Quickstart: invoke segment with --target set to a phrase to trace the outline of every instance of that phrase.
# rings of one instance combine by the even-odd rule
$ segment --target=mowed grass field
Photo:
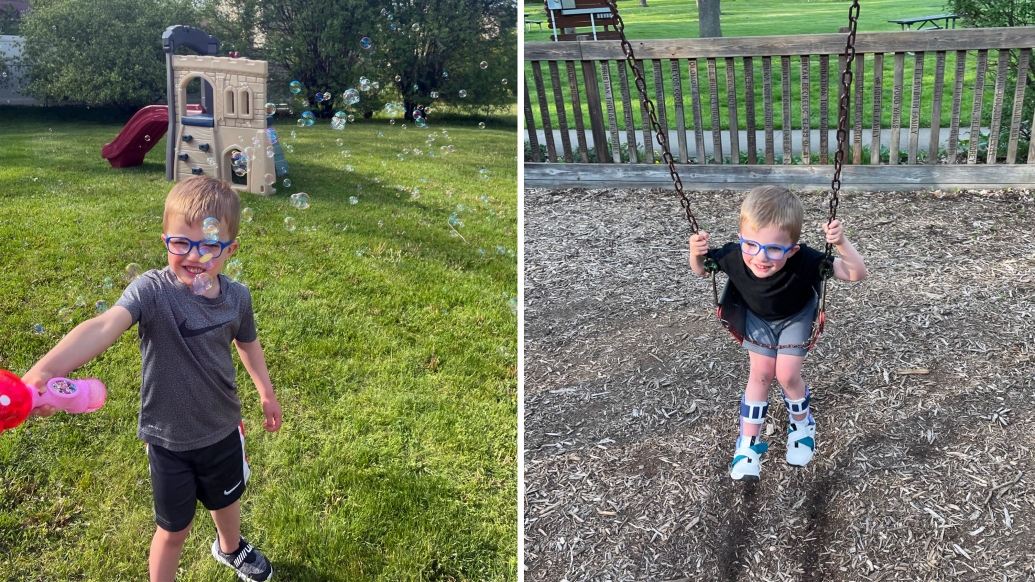
[[[780,3],[765,0],[750,3],[736,0],[723,3],[722,27],[724,36],[744,36],[836,33],[839,27],[847,26],[849,2],[827,1]],[[637,2],[622,2],[619,6],[629,39],[697,38],[698,34],[696,4],[685,0],[660,0],[643,9]],[[879,0],[862,5],[858,28],[860,32],[890,31],[901,29],[887,20],[922,15],[945,13],[944,7],[934,1],[905,7],[899,3]],[[801,107],[801,65],[797,56],[790,60],[791,117],[783,120],[781,85],[783,78],[780,58],[772,59],[773,127],[799,129],[803,126]],[[636,128],[643,127],[638,95],[631,71],[624,62],[611,62],[618,128],[625,129],[625,108],[621,99],[618,66],[626,67],[632,100],[632,114]],[[923,55],[923,88],[919,117],[920,127],[931,127],[936,58],[934,53]],[[882,105],[879,120],[881,128],[892,128],[894,54],[885,54],[883,61]],[[977,65],[976,51],[966,56],[960,125],[967,128],[970,124]],[[940,127],[949,127],[952,110],[952,93],[955,80],[956,54],[951,51],[946,55],[943,96],[940,111]],[[873,82],[876,59],[870,54],[864,56],[863,128],[869,128],[873,122]],[[817,55],[809,63],[811,104],[809,126],[815,129],[820,127],[820,63]],[[983,91],[982,126],[990,125],[998,51],[988,51],[988,70]],[[726,84],[726,62],[722,59],[716,59],[716,76],[718,87],[719,129],[730,130]],[[761,58],[754,58],[753,69],[756,128],[764,129],[764,90]],[[702,129],[713,129],[706,60],[699,63]],[[908,89],[912,82],[916,55],[905,56],[903,79],[906,86],[903,97],[900,127],[909,128],[911,98]],[[737,58],[735,66],[738,128],[746,129],[747,113],[743,96],[746,76],[742,59]],[[676,111],[669,62],[662,61],[665,107],[671,129],[675,127]],[[530,63],[525,63],[525,75],[537,129],[543,129],[542,113],[538,104],[539,94]],[[544,93],[550,114],[551,127],[557,130],[559,121],[550,70],[543,64]],[[828,125],[836,126],[836,92],[840,77],[837,57],[830,57],[830,111]],[[690,98],[691,86],[686,62],[681,62],[681,83],[687,129],[694,129]],[[565,66],[560,63],[560,87],[566,107],[568,126],[574,127],[571,93]],[[585,81],[580,67],[576,67],[577,81],[583,92],[580,102],[584,120],[588,128],[589,111],[584,92]],[[525,34],[526,42],[549,42],[549,35],[533,26],[533,32]],[[1013,82],[1008,82],[1003,116],[1008,123],[1012,105]],[[656,102],[653,68],[647,66],[645,76],[651,99]],[[525,17],[540,20],[546,16],[539,5],[525,7]],[[598,71],[599,94],[604,95],[603,81]]]
[[[479,130],[475,121],[432,122],[426,129],[366,119],[335,132],[325,120],[310,128],[296,128],[290,119],[277,122],[281,140],[295,149],[287,155],[292,185],[269,197],[241,194],[254,216],[239,232],[242,279],[251,289],[261,341],[285,418],[279,433],[265,433],[257,393],[238,360],[238,377],[252,476],[243,499],[243,534],[269,557],[280,580],[516,580],[517,211],[515,116],[508,116]],[[128,117],[97,110],[0,109],[0,333],[0,367],[22,374],[76,324],[94,315],[97,300],[114,304],[126,283],[124,268],[133,261],[148,269],[164,268],[167,256],[159,237],[164,199],[172,184],[164,179],[164,137],[138,168],[112,169],[99,151],[120,132]],[[35,418],[0,436],[0,581],[146,580],[147,553],[154,526],[147,461],[136,433],[141,365],[136,327],[102,355],[71,376],[101,378],[109,388],[108,402],[96,413]],[[236,580],[234,574],[209,555],[215,527],[200,504],[178,581]],[[312,198],[309,209],[291,208],[288,194],[303,191]],[[63,324],[57,313],[71,307],[74,321]],[[286,216],[296,218],[296,230],[285,230]]]

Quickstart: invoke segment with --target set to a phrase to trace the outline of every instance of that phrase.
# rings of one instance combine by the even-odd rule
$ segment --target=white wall
[[[0,88],[0,105],[42,105],[42,101],[18,93],[18,89],[24,86],[27,82],[27,71],[22,67],[9,67],[14,77],[13,82],[8,83],[6,87]],[[24,37],[8,35],[0,35],[0,54],[7,59],[21,57],[20,43],[24,41]]]

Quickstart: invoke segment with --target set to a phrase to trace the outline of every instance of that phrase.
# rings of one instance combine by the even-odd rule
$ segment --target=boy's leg
[[[240,528],[241,523],[240,514],[240,502],[239,499],[230,505],[221,509],[210,512],[217,530],[219,545],[222,552],[228,554],[236,552],[239,547],[241,537]]]
[[[149,566],[150,582],[174,582],[177,569],[183,546],[190,532],[191,526],[189,525],[182,530],[173,533],[158,526],[152,540],[149,555]]]
[[[809,410],[811,398],[808,389],[801,376],[801,370],[805,357],[780,353],[777,358],[777,378],[784,390],[784,398],[790,419],[788,427],[788,436],[786,460],[789,464],[796,466],[804,466],[812,459],[815,447],[816,424]]]
[[[776,375],[777,359],[749,350],[750,364],[749,378],[742,403],[742,408],[747,407],[751,412],[747,414],[741,413],[740,432],[741,436],[759,436],[761,424],[764,420],[770,386]],[[762,410],[761,414],[757,413],[760,406]]]

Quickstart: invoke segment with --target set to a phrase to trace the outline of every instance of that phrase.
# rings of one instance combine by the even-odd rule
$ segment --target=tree
[[[720,0],[697,0],[699,23],[699,35],[702,38],[717,37],[722,37],[720,22],[721,9],[720,11]]]
[[[409,2],[384,3],[378,0],[235,0],[221,2],[222,9],[206,7],[206,20],[217,30],[242,43],[242,53],[260,53],[270,62],[272,95],[287,96],[288,81],[297,80],[305,87],[302,96],[316,112],[326,117],[339,108],[369,113],[392,101],[404,101],[407,119],[417,104],[447,103],[463,106],[496,106],[515,101],[517,61],[517,8],[513,0],[413,0]],[[351,107],[341,97],[347,88],[359,88],[360,76],[380,84],[380,89],[360,92],[361,102]],[[235,15],[256,13],[255,26],[249,30],[249,24]],[[333,100],[316,104],[314,97],[319,92],[331,92]],[[372,41],[369,50],[360,45],[364,37]],[[250,33],[256,45],[243,47]],[[487,63],[486,70],[479,67],[481,60]],[[460,97],[460,90],[466,91],[467,98]]]
[[[166,66],[161,37],[164,30],[172,24],[195,25],[196,12],[190,0],[93,0],[87,8],[79,0],[39,0],[23,20],[21,30],[25,37],[24,62],[28,66],[30,77],[27,92],[41,99],[64,100],[92,105],[113,105],[128,110],[153,103],[166,95]]]

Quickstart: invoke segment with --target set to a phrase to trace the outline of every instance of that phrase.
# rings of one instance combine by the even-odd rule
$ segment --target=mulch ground
[[[687,250],[688,224],[673,192],[614,190],[525,191],[524,499],[525,575],[529,581],[634,580],[1030,580],[1035,578],[1035,463],[1035,419],[1035,198],[1030,191],[863,192],[842,194],[839,217],[868,266],[869,278],[859,283],[831,282],[826,332],[808,358],[803,373],[813,392],[813,411],[818,423],[816,456],[805,469],[785,465],[787,417],[777,384],[771,390],[761,482],[754,486],[732,481],[727,474],[737,433],[738,404],[747,378],[748,356],[714,319],[712,282],[689,271]],[[717,246],[736,237],[742,192],[689,192],[695,215]],[[824,193],[801,193],[807,212],[802,242],[821,249],[828,202]]]

